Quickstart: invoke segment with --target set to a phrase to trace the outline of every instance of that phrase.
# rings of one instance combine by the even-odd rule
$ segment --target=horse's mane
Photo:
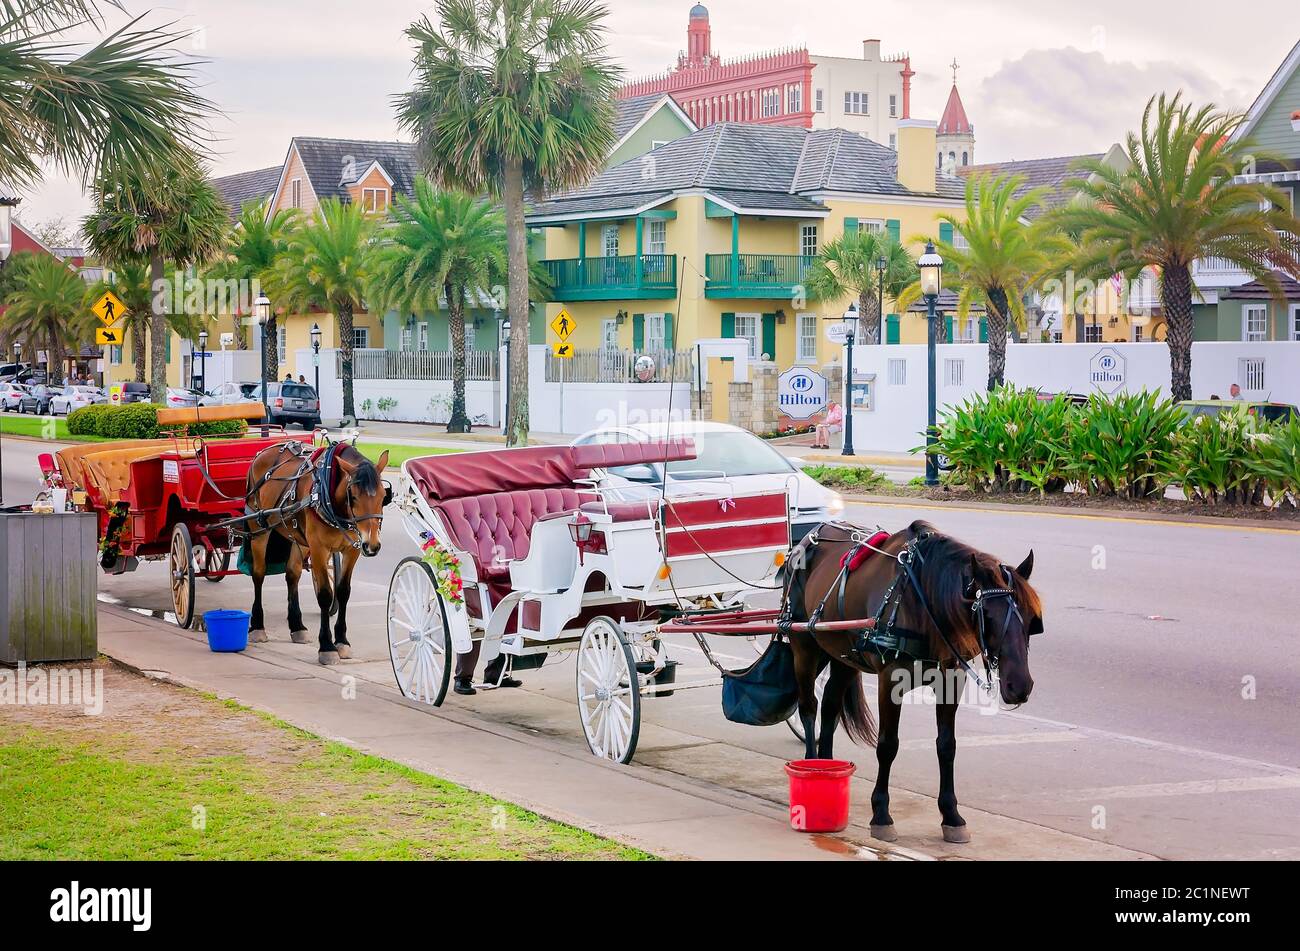
[[[373,494],[381,489],[381,485],[379,473],[372,461],[350,444],[342,448],[340,455],[356,465],[351,478],[352,485],[356,488],[369,494]]]

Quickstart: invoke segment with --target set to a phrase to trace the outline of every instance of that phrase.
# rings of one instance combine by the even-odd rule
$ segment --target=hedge
[[[73,411],[67,418],[69,434],[76,436],[96,436],[115,439],[156,439],[160,434],[157,418],[158,405],[150,403],[132,403],[118,406],[99,404]],[[242,420],[224,420],[187,424],[179,429],[183,434],[193,436],[234,435],[246,432],[247,424]]]
[[[1110,397],[1094,394],[1079,407],[1061,395],[1043,401],[1035,391],[1005,387],[973,397],[946,412],[940,423],[935,451],[949,459],[949,480],[983,492],[1037,492],[1043,495],[1071,488],[1087,494],[1142,499],[1161,499],[1169,487],[1179,488],[1193,502],[1300,507],[1300,417],[1283,424],[1271,423],[1248,412],[1245,405],[1217,416],[1189,416],[1174,403],[1147,391]]]

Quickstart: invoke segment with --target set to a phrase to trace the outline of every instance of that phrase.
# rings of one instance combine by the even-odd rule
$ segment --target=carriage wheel
[[[398,564],[391,581],[388,599],[387,630],[391,661],[397,683],[404,697],[437,707],[443,702],[450,679],[452,647],[445,609],[437,589],[432,568],[418,557],[406,557]]]
[[[224,579],[223,573],[229,569],[231,554],[229,550],[223,551],[196,543],[193,547],[193,556],[196,569],[205,580],[211,583],[218,583]]]
[[[631,762],[638,742],[641,711],[641,696],[633,652],[619,625],[609,617],[600,616],[592,620],[584,630],[577,655],[577,700],[584,733],[590,750],[599,757],[623,764]]]
[[[168,559],[168,565],[174,612],[179,626],[188,629],[192,627],[194,618],[194,587],[195,573],[193,557],[193,545],[188,527],[183,523],[178,523],[174,529]]]

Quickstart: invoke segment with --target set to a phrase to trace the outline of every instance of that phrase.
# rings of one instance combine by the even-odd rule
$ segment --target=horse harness
[[[808,620],[808,632],[814,634],[832,592],[836,592],[839,618],[846,618],[846,587],[849,574],[860,563],[865,552],[879,553],[895,560],[899,568],[887,588],[870,625],[857,632],[844,658],[868,667],[868,651],[882,663],[894,662],[905,656],[919,663],[938,665],[940,660],[932,655],[929,638],[919,632],[901,627],[898,622],[898,612],[908,588],[914,592],[918,603],[948,652],[968,675],[987,692],[991,692],[998,665],[997,655],[991,655],[987,646],[985,606],[989,600],[1006,597],[1011,605],[1003,624],[1002,637],[1006,635],[1013,614],[1020,617],[1008,566],[1001,565],[1006,587],[975,590],[972,610],[975,616],[980,653],[988,678],[981,678],[951,642],[933,613],[915,571],[915,564],[926,560],[921,548],[934,534],[923,532],[911,538],[896,555],[877,546],[877,534],[868,534],[858,527],[837,523],[825,523],[810,533],[796,549],[800,561],[806,565],[809,549],[815,549],[822,541],[820,534],[828,526],[848,532],[852,546],[843,557],[836,580],[826,592]],[[790,587],[787,583],[781,616],[788,618],[791,608]]]

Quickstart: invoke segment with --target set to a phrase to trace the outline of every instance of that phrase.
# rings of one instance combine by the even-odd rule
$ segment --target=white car
[[[109,398],[96,387],[84,385],[68,385],[63,388],[62,392],[54,396],[50,401],[50,414],[56,416],[61,415],[65,416],[74,411],[91,405],[107,403]]]
[[[818,525],[841,516],[845,507],[841,495],[821,485],[803,472],[801,460],[787,458],[766,441],[745,430],[727,424],[712,422],[682,422],[637,424],[593,430],[578,437],[572,445],[652,441],[686,436],[694,441],[697,459],[667,463],[666,495],[687,494],[701,490],[701,481],[723,482],[733,493],[786,490],[790,498],[793,541],[797,542]],[[617,467],[607,470],[602,487],[617,487],[621,498],[638,498],[659,495],[664,478],[662,464]]]
[[[218,406],[260,402],[261,382],[229,382],[216,387],[199,399],[198,406]]]
[[[194,407],[198,405],[202,394],[195,390],[178,387],[168,387],[166,391],[166,398],[165,403],[168,408],[181,408]]]
[[[19,411],[23,399],[27,394],[27,389],[24,385],[14,382],[0,383],[0,408],[5,412]]]

